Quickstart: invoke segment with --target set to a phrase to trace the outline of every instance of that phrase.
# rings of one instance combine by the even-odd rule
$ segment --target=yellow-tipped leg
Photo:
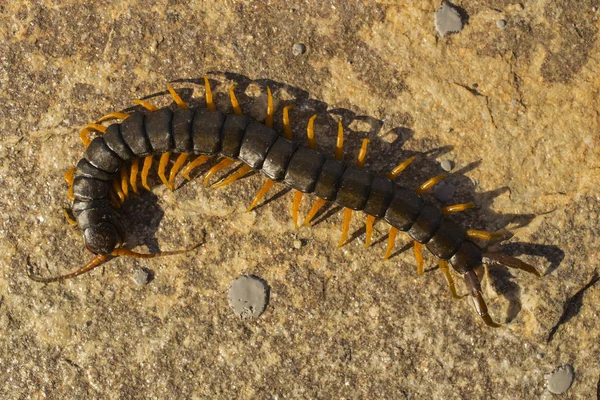
[[[232,106],[235,115],[241,115],[242,111],[239,105],[239,103],[234,91],[236,86],[234,83],[230,88],[229,93]]]
[[[265,124],[267,127],[272,128],[273,126],[273,116],[274,112],[273,99],[272,93],[270,87],[267,87],[267,111],[266,115]]]
[[[295,229],[298,229],[298,213],[301,202],[303,196],[303,192],[296,190],[294,196],[292,206],[292,211],[291,211]]]
[[[65,218],[68,222],[70,224],[73,226],[77,226],[78,225],[76,221],[76,220],[73,219],[69,213],[69,211],[65,208],[63,208],[63,210]]]
[[[132,162],[131,166],[130,175],[130,184],[132,187],[132,189],[135,194],[139,194],[137,187],[137,176],[139,168],[139,159],[134,159]]]
[[[80,132],[80,138],[85,147],[88,147],[91,142],[91,140],[89,137],[89,133],[92,131],[103,133],[106,131],[106,127],[102,125],[90,123]]]
[[[349,229],[352,213],[353,210],[349,208],[345,208],[344,211],[344,216],[342,233],[340,239],[338,243],[338,248],[342,246],[346,242],[347,236]]]
[[[206,105],[209,110],[214,111],[216,110],[216,107],[213,101],[212,91],[211,88],[210,83],[206,75],[204,75],[205,90],[206,96]]]
[[[231,165],[231,164],[235,161],[229,158],[225,158],[211,168],[206,174],[204,178],[204,187],[208,187],[210,182],[209,182],[211,177],[216,173],[221,170]]]
[[[429,190],[430,189],[436,184],[443,179],[447,178],[449,176],[445,174],[443,174],[432,178],[428,180],[418,187],[415,191],[418,194],[422,194]]]
[[[103,116],[95,122],[98,124],[105,121],[113,119],[120,119],[124,120],[130,116],[130,114],[126,113],[117,112],[113,112]]]
[[[188,153],[181,153],[178,157],[170,172],[168,181],[170,190],[174,190],[174,181],[177,174],[186,161],[188,159],[189,155]]]
[[[69,199],[74,200],[75,198],[73,191],[73,186],[71,185],[68,190],[67,193],[67,197],[68,195]]]
[[[188,109],[189,107],[187,103],[181,99],[181,98],[169,83],[167,86],[169,92],[173,99],[180,109]]]
[[[146,101],[139,99],[135,99],[137,100],[133,100],[134,103],[139,105],[150,111],[156,111],[159,109],[156,106]]]
[[[414,241],[414,251],[415,257],[417,264],[417,269],[418,275],[423,275],[424,271],[424,262],[422,252],[422,244],[416,241]]]
[[[112,181],[112,185],[113,189],[117,195],[119,200],[120,204],[123,204],[125,200],[125,197],[123,192],[122,192],[119,179],[115,179]]]
[[[142,186],[148,190],[149,191],[151,190],[147,182],[149,171],[152,165],[153,159],[153,155],[148,155],[150,156],[145,157],[142,170],[141,175]]]
[[[166,168],[170,158],[171,152],[167,152],[162,154],[159,162],[158,175],[161,180],[166,187],[170,190],[172,191],[173,190],[170,186],[165,174]]]
[[[74,173],[76,172],[76,168],[72,168],[68,170],[63,175],[66,182],[70,185],[72,185],[74,180]]]
[[[403,171],[414,161],[415,157],[414,155],[413,157],[411,157],[405,161],[397,165],[393,170],[388,173],[387,177],[390,179],[394,179]]]
[[[319,198],[315,201],[315,202],[311,208],[304,221],[304,225],[308,226],[312,226],[312,222],[311,221],[319,210],[325,205],[327,201],[323,199]]]
[[[275,183],[272,179],[268,179],[267,180],[255,196],[251,204],[246,211],[248,212],[255,208],[258,203],[262,199]]]
[[[234,182],[238,179],[242,177],[252,170],[252,168],[251,167],[247,165],[243,165],[242,167],[225,179],[220,181],[215,184],[212,185],[211,188],[216,188],[224,186],[230,184]]]
[[[386,260],[391,256],[395,243],[395,239],[397,235],[398,231],[398,229],[391,227],[389,232],[387,246],[386,252],[384,256],[384,260]]]
[[[124,166],[121,170],[120,173],[121,189],[126,199],[129,197],[128,186],[128,174],[127,167]]]
[[[448,266],[448,262],[444,260],[439,260],[439,264],[440,268],[444,274],[450,290],[453,298],[456,299],[460,299],[464,297],[464,295],[458,295],[457,291],[456,290],[454,281],[452,277]]]
[[[283,123],[284,135],[288,140],[292,140],[293,137],[292,130],[290,122],[289,114],[289,110],[293,109],[296,106],[292,105],[288,105],[283,108]]]
[[[369,247],[370,246],[373,232],[373,226],[376,219],[376,217],[371,215],[367,215],[366,222],[366,232],[365,247]]]
[[[361,168],[364,167],[364,163],[366,158],[367,148],[370,141],[369,139],[363,139],[361,149],[360,149],[357,161],[357,166]]]
[[[505,233],[502,229],[502,231],[494,232],[495,233],[479,230],[469,229],[466,231],[466,235],[468,238],[475,239],[480,239],[488,241],[490,240],[497,239],[501,238]]]
[[[464,210],[473,208],[475,207],[475,203],[471,202],[470,203],[458,204],[447,206],[442,208],[442,212],[447,215],[456,212],[464,211]]]
[[[307,132],[308,144],[309,148],[315,150],[316,148],[316,140],[314,134],[315,134],[314,129],[314,122],[317,116],[316,114],[309,119],[307,128]]]
[[[199,156],[186,166],[182,173],[185,179],[189,180],[191,179],[189,173],[195,168],[207,162],[210,158],[211,157],[206,155],[202,155],[200,156]]]
[[[335,157],[338,161],[343,159],[343,155],[344,151],[343,148],[344,138],[344,134],[342,122],[341,120],[338,120],[338,131],[337,135],[336,144]]]

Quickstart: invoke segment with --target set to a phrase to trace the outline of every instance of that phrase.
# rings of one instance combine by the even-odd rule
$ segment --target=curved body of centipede
[[[178,107],[173,110],[168,107],[158,109],[146,101],[137,100],[146,110],[142,112],[108,114],[95,124],[90,124],[81,132],[81,139],[88,148],[76,167],[65,174],[65,178],[70,184],[69,195],[73,200],[72,211],[76,221],[70,221],[81,229],[86,248],[96,255],[87,265],[69,274],[48,278],[33,275],[30,264],[29,276],[36,281],[45,282],[59,281],[79,275],[99,265],[110,256],[130,256],[147,258],[181,253],[187,250],[146,254],[134,252],[124,247],[125,233],[114,210],[129,196],[129,185],[136,194],[140,159],[144,159],[141,174],[142,185],[148,190],[147,177],[154,157],[160,156],[158,176],[170,190],[174,190],[174,179],[191,155],[197,156],[182,172],[188,180],[190,171],[218,155],[224,158],[207,172],[204,181],[206,185],[213,174],[239,160],[242,164],[241,168],[212,187],[222,186],[232,182],[253,170],[258,170],[268,178],[248,210],[254,208],[275,182],[281,182],[295,190],[292,211],[294,222],[298,227],[298,209],[304,193],[313,193],[318,198],[304,222],[307,226],[320,208],[330,200],[344,207],[344,221],[340,246],[345,243],[352,213],[361,209],[367,216],[366,245],[370,245],[374,222],[382,217],[390,226],[386,258],[391,254],[397,232],[404,231],[413,239],[419,274],[423,273],[422,249],[423,245],[439,260],[439,264],[447,279],[453,296],[458,298],[448,265],[462,276],[478,313],[488,326],[500,326],[489,317],[475,269],[483,264],[498,263],[540,275],[531,265],[500,253],[486,253],[470,239],[491,239],[495,235],[487,232],[465,229],[447,217],[450,213],[474,207],[472,203],[449,206],[441,209],[424,201],[421,195],[446,176],[438,176],[429,180],[414,191],[396,184],[392,181],[413,161],[414,157],[400,164],[385,177],[376,176],[363,169],[368,140],[364,139],[356,167],[343,163],[343,128],[339,122],[335,157],[330,157],[316,150],[313,125],[315,116],[310,119],[308,129],[308,147],[301,146],[291,140],[292,133],[289,121],[290,105],[283,109],[284,136],[280,136],[273,128],[273,103],[270,88],[268,92],[267,118],[263,124],[242,114],[232,86],[230,93],[234,114],[226,115],[217,110],[213,102],[209,81],[205,78],[207,108],[189,107],[169,85],[169,90]],[[165,171],[172,153],[179,154],[167,178]],[[104,126],[99,123],[109,119],[122,119],[121,123]],[[92,140],[87,137],[91,130],[103,133]]]

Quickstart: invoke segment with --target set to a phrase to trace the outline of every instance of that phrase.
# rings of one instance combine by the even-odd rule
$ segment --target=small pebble
[[[293,245],[295,249],[300,249],[302,246],[302,241],[297,239],[295,241],[294,239]]]
[[[505,29],[507,24],[505,20],[501,19],[496,21],[496,25],[501,29]]]
[[[439,201],[444,202],[448,201],[452,199],[454,195],[456,190],[455,186],[449,183],[444,182],[440,182],[435,186],[434,195]]]
[[[457,9],[451,4],[445,1],[444,1],[440,7],[435,11],[434,18],[435,28],[442,37],[449,33],[456,33],[462,30],[463,24],[461,17]]]
[[[441,167],[444,171],[449,172],[453,169],[453,163],[449,160],[443,160],[440,164]]]
[[[132,278],[135,284],[139,286],[143,286],[147,284],[150,280],[150,271],[146,269],[142,268],[139,268],[135,270]]]
[[[304,54],[306,51],[306,46],[302,43],[295,43],[292,48],[292,52],[294,56],[298,56]]]
[[[245,275],[233,280],[228,291],[229,305],[237,316],[243,319],[254,319],[259,317],[265,309],[269,298],[269,288],[265,281],[255,276],[249,275]]]
[[[573,382],[574,378],[574,371],[572,366],[568,365],[564,365],[552,371],[552,373],[545,375],[545,379],[547,380],[547,386],[549,391],[554,394],[562,394],[567,392]]]

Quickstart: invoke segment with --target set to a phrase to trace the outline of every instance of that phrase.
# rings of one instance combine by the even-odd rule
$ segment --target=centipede
[[[397,184],[394,180],[414,161],[415,157],[402,161],[385,176],[370,173],[364,167],[369,139],[364,139],[355,163],[344,162],[344,127],[339,119],[334,155],[330,156],[317,148],[314,122],[317,115],[310,117],[307,126],[307,145],[293,140],[290,113],[294,106],[289,104],[282,109],[283,133],[273,129],[274,105],[272,91],[267,87],[267,108],[264,122],[243,114],[233,84],[228,92],[233,112],[225,113],[218,110],[214,101],[210,80],[204,75],[205,105],[191,105],[184,101],[171,85],[166,85],[174,103],[161,109],[146,100],[133,100],[139,107],[132,112],[112,112],[89,124],[81,131],[80,138],[86,148],[83,157],[63,175],[69,186],[67,193],[72,202],[71,213],[65,212],[66,218],[82,232],[84,245],[94,256],[87,264],[67,274],[49,277],[36,275],[34,266],[27,256],[27,271],[30,279],[43,283],[58,282],[84,274],[113,257],[150,258],[184,253],[193,250],[198,244],[186,249],[148,253],[140,253],[127,248],[126,235],[117,210],[130,196],[130,190],[139,195],[138,176],[144,189],[149,190],[148,175],[154,161],[158,157],[158,178],[170,191],[176,190],[175,181],[179,173],[188,181],[192,170],[212,160],[216,162],[204,175],[204,185],[216,188],[231,184],[254,170],[267,178],[246,211],[254,209],[277,182],[293,191],[291,215],[295,228],[299,226],[299,209],[304,196],[312,194],[316,199],[302,223],[308,226],[323,206],[331,202],[343,208],[343,225],[338,247],[346,244],[352,215],[360,211],[366,215],[365,246],[372,245],[373,227],[378,219],[390,225],[384,259],[390,258],[398,232],[405,232],[412,240],[418,275],[424,274],[423,246],[434,256],[454,298],[470,298],[477,313],[488,327],[502,327],[489,314],[476,269],[486,265],[497,264],[542,276],[535,267],[521,260],[499,252],[486,252],[474,239],[487,241],[500,238],[503,233],[465,228],[453,220],[451,214],[475,208],[474,202],[440,207],[427,200],[423,195],[448,175],[438,175],[424,182],[414,190]],[[210,186],[210,179],[214,174],[236,163],[240,168]],[[467,294],[458,295],[450,268],[464,280]],[[167,169],[173,156],[174,160],[167,177]],[[121,121],[106,125],[105,121]]]

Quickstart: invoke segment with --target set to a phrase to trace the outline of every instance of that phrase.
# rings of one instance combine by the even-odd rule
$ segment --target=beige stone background
[[[0,176],[0,398],[220,399],[323,398],[492,399],[551,398],[543,376],[566,362],[575,368],[574,386],[561,398],[590,399],[597,397],[600,369],[598,323],[600,314],[599,253],[599,123],[600,53],[598,0],[546,1],[481,0],[457,2],[469,18],[462,32],[441,39],[432,24],[438,1],[359,2],[355,1],[204,1],[31,1],[0,2]],[[354,158],[362,138],[371,138],[367,168],[383,173],[413,154],[418,158],[398,180],[411,187],[442,171],[438,162],[448,159],[456,165],[448,182],[458,189],[451,203],[475,200],[480,207],[456,217],[479,229],[510,229],[514,236],[491,246],[533,264],[546,274],[540,279],[523,272],[492,266],[482,284],[492,316],[507,325],[493,330],[483,324],[466,299],[454,302],[433,257],[426,256],[426,273],[419,278],[407,236],[398,237],[394,257],[382,262],[387,231],[384,223],[376,224],[376,244],[365,250],[363,216],[354,215],[351,228],[352,241],[337,249],[342,213],[333,206],[318,218],[315,228],[295,230],[289,216],[291,193],[271,192],[276,199],[250,213],[243,212],[264,179],[256,174],[224,189],[207,190],[199,177],[171,193],[153,177],[154,189],[130,200],[120,212],[139,251],[182,248],[205,236],[204,245],[192,254],[153,260],[115,259],[81,277],[57,284],[37,284],[26,277],[27,255],[45,277],[73,270],[89,260],[79,233],[64,220],[62,208],[69,206],[62,174],[83,156],[78,130],[104,114],[132,106],[131,99],[158,93],[151,101],[167,106],[165,85],[170,80],[186,99],[205,96],[200,80],[205,72],[212,81],[219,106],[227,110],[227,88],[235,82],[245,111],[264,119],[265,87],[270,85],[278,101],[278,122],[283,104],[298,104],[292,115],[297,139],[302,137],[309,116],[317,112],[317,138],[323,151],[333,150],[336,120],[341,117],[347,129],[347,160]],[[240,321],[229,308],[226,295],[230,280],[247,273],[261,276],[271,287],[270,305],[257,321]],[[155,277],[147,286],[136,286],[131,279],[136,268],[149,268]],[[293,55],[293,43],[305,43],[306,54]],[[301,215],[311,206],[305,198]]]

